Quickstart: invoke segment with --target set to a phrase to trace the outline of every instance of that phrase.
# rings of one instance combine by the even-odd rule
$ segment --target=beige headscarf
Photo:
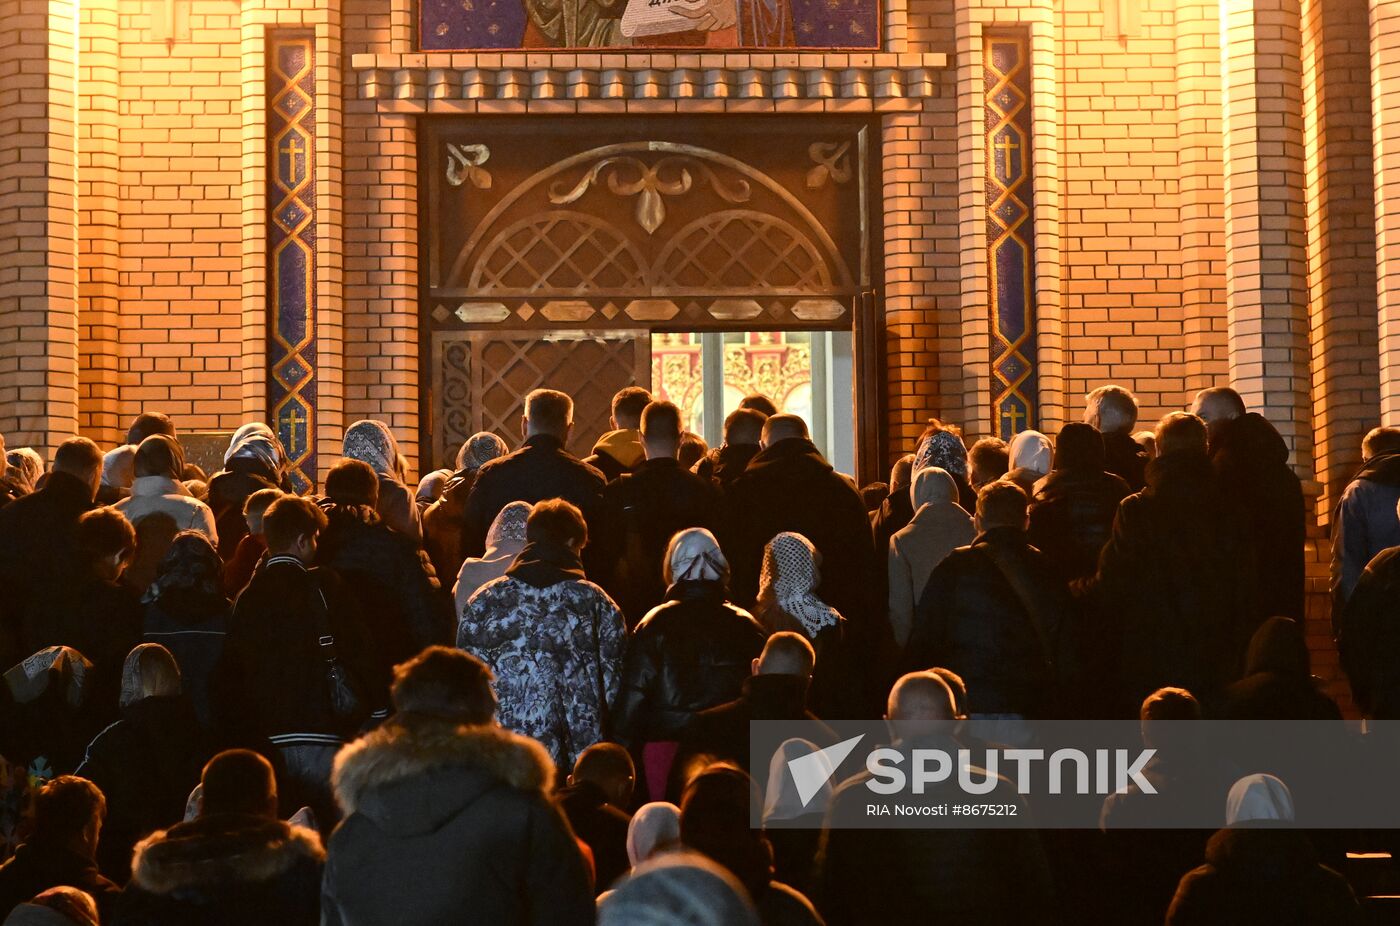
[[[663,572],[667,586],[682,581],[714,581],[727,582],[730,574],[729,565],[721,550],[717,541],[710,531],[702,528],[691,528],[679,532],[673,536],[668,546]]]

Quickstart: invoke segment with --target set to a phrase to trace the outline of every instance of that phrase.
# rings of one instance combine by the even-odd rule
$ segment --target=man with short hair
[[[1083,421],[1097,428],[1103,435],[1106,457],[1106,471],[1122,477],[1134,493],[1141,490],[1145,484],[1148,453],[1131,437],[1138,418],[1138,403],[1131,391],[1119,385],[1103,385],[1086,394],[1086,404]]]
[[[492,671],[475,656],[443,647],[432,647],[395,669],[392,697],[395,713],[388,722],[346,747],[336,759],[335,790],[346,817],[330,839],[323,888],[323,922],[329,926],[389,923],[418,926],[457,922],[583,926],[594,922],[594,900],[583,858],[565,820],[551,799],[554,762],[537,742],[493,724]]]
[[[1198,392],[1191,410],[1206,422],[1211,461],[1223,492],[1237,500],[1245,512],[1256,553],[1258,586],[1256,594],[1259,621],[1276,616],[1304,618],[1305,582],[1306,507],[1300,479],[1289,464],[1289,445],[1269,421],[1259,414],[1248,412],[1241,396],[1233,388],[1217,387]]]
[[[905,659],[907,667],[946,666],[967,681],[969,716],[1019,721],[1024,718],[1061,716],[1071,652],[1068,645],[1071,605],[1067,590],[1043,555],[1027,542],[1027,496],[1014,482],[998,481],[985,485],[979,494],[975,522],[977,536],[971,545],[954,550],[934,568],[915,608]]]
[[[465,557],[479,557],[484,553],[486,536],[495,518],[506,505],[514,501],[537,502],[558,497],[576,506],[590,524],[597,520],[601,494],[606,478],[598,469],[576,458],[565,449],[573,424],[573,401],[567,394],[549,389],[538,389],[527,396],[521,424],[524,442],[516,451],[488,462],[480,468],[467,501],[463,546]]]
[[[374,655],[374,646],[356,603],[332,569],[314,566],[319,535],[328,522],[325,515],[311,500],[287,494],[270,504],[262,520],[269,553],[235,603],[215,681],[224,721],[246,736],[265,737],[278,749],[285,765],[284,789],[291,806],[310,805],[322,823],[329,826],[336,817],[329,781],[335,752],[383,704],[387,680]]]
[[[156,923],[273,923],[312,926],[319,922],[321,878],[325,854],[319,836],[313,830],[278,820],[278,788],[271,764],[255,752],[235,748],[215,755],[202,769],[197,816],[164,831],[156,831],[134,848],[132,882],[119,904],[116,926]]]
[[[124,443],[128,445],[138,446],[148,437],[158,434],[164,435],[174,439],[178,439],[177,429],[173,421],[168,415],[158,412],[142,412],[132,422],[128,430]]]
[[[640,431],[643,411],[653,398],[645,388],[633,385],[619,390],[612,398],[610,420],[611,430],[600,437],[593,447],[592,454],[583,461],[596,467],[610,483],[626,473],[631,472],[646,458]]]
[[[916,828],[873,829],[863,810],[875,795],[865,786],[872,776],[867,771],[840,784],[831,800],[817,858],[817,882],[822,911],[829,926],[851,926],[855,924],[923,922],[936,909],[939,921],[996,923],[1056,921],[1049,864],[1037,832],[1029,828],[995,827],[962,828],[933,825]],[[890,690],[886,713],[895,749],[905,753],[917,748],[941,749],[958,762],[957,717],[953,694],[944,680],[932,671],[903,675]],[[908,791],[893,796],[893,801],[935,805],[967,801],[957,782],[960,772],[953,772],[944,781],[926,786],[922,795]],[[1024,813],[1024,802],[1009,780],[967,763],[967,775],[974,781],[995,780],[992,792],[978,800],[1016,806]],[[902,767],[909,769],[911,760],[906,756]]]
[[[1097,592],[1102,613],[1115,616],[1120,637],[1118,700],[1121,711],[1133,710],[1145,695],[1167,684],[1188,688],[1208,703],[1241,674],[1244,650],[1258,622],[1256,559],[1247,518],[1236,499],[1223,490],[1207,455],[1207,431],[1203,420],[1181,411],[1166,415],[1157,426],[1158,457],[1147,469],[1147,488],[1121,502],[1111,537],[1102,552],[1096,577],[1084,589]]]
[[[1382,551],[1400,545],[1400,519],[1395,515],[1400,501],[1400,427],[1377,427],[1368,433],[1362,443],[1362,467],[1342,494],[1332,521],[1331,589],[1333,598],[1333,631],[1364,569]]]
[[[662,573],[667,545],[677,532],[694,527],[716,529],[721,498],[709,482],[682,468],[676,458],[681,432],[681,412],[673,403],[662,401],[649,403],[641,416],[641,432],[646,459],[630,473],[623,474],[604,488],[602,499],[602,529],[594,559],[604,568],[600,581],[620,607],[630,629],[652,609],[664,600],[667,588]]]
[[[760,411],[741,407],[730,413],[725,419],[723,432],[724,442],[720,447],[710,450],[694,468],[696,474],[711,481],[722,491],[726,491],[743,472],[753,457],[759,453],[763,424],[766,418]]]
[[[89,780],[73,776],[60,776],[44,785],[35,797],[32,834],[0,868],[0,919],[7,917],[12,909],[51,887],[67,886],[86,891],[96,899],[105,922],[110,915],[121,889],[100,873],[96,861],[96,852],[106,812],[106,800],[100,789]]]
[[[765,419],[779,414],[779,410],[776,404],[768,396],[755,392],[745,396],[739,401],[738,409],[744,409],[753,410],[763,415]]]
[[[594,858],[596,890],[600,893],[609,889],[630,867],[627,849],[627,835],[631,817],[625,809],[631,806],[637,772],[627,749],[615,743],[597,743],[584,750],[577,760],[564,788],[557,794],[556,801],[576,834],[590,849]]]
[[[985,437],[976,441],[968,451],[969,481],[974,491],[979,491],[984,486],[1000,479],[1006,475],[1010,468],[1010,458],[1007,442],[997,437]]]
[[[580,555],[589,535],[582,515],[574,505],[558,499],[537,502],[526,521],[526,545],[504,576],[485,585],[472,596],[459,622],[457,646],[475,654],[497,671],[500,722],[505,726],[542,742],[562,771],[569,768],[584,748],[609,736],[608,710],[617,693],[626,632],[620,611],[602,588],[585,578]]]
[[[19,498],[0,509],[0,665],[12,665],[31,654],[25,628],[43,617],[44,611],[82,575],[82,558],[75,541],[79,517],[92,508],[101,476],[102,454],[94,443],[80,436],[63,442],[55,453],[53,467],[42,489]]]

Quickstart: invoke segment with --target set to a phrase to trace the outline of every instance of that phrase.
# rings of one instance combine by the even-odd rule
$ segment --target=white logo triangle
[[[788,766],[797,787],[798,795],[804,808],[818,794],[864,737],[865,733],[804,756],[789,761]]]

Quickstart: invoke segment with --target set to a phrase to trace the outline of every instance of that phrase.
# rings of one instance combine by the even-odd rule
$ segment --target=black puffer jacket
[[[357,740],[338,755],[333,784],[346,817],[331,838],[323,887],[323,923],[329,926],[476,924],[495,926],[581,926],[594,923],[594,900],[581,854],[566,821],[550,800],[554,762],[538,743],[494,726],[459,727],[443,722],[400,718]]]
[[[592,529],[597,527],[602,489],[607,479],[600,471],[570,454],[558,439],[548,435],[538,434],[526,439],[520,448],[508,455],[491,460],[480,468],[467,501],[462,551],[465,557],[478,557],[485,551],[485,541],[491,525],[503,507],[514,501],[536,502],[551,498],[561,498],[578,506]]]
[[[682,582],[671,587],[666,602],[651,611],[638,626],[628,644],[614,718],[616,735],[625,743],[638,745],[653,741],[676,741],[695,713],[736,698],[751,670],[751,661],[760,654],[766,636],[751,614],[726,602],[721,584],[710,582]]]
[[[320,536],[316,558],[318,565],[331,567],[340,578],[347,593],[357,601],[376,643],[376,652],[381,664],[391,668],[431,645],[452,643],[455,629],[450,598],[442,588],[424,550],[404,534],[392,530],[370,507],[322,502],[329,523]]]
[[[1100,553],[1110,537],[1119,505],[1130,492],[1128,485],[1119,477],[1101,470],[1083,469],[1055,469],[1038,484],[1030,512],[1029,538],[1031,543],[1044,554],[1059,576],[1066,582],[1088,577],[1096,572]]]
[[[1344,877],[1319,863],[1317,854],[1304,833],[1293,830],[1260,828],[1235,828],[1218,831],[1207,843],[1205,864],[1183,876],[1166,918],[1167,926],[1357,926],[1367,921]]]
[[[1013,713],[1028,717],[1055,716],[1061,695],[1060,674],[1068,672],[1069,655],[1063,643],[1068,640],[1070,604],[1067,590],[1040,552],[1027,544],[1023,532],[1009,528],[998,528],[981,534],[971,546],[955,550],[935,569],[915,609],[914,624],[904,658],[908,670],[925,670],[933,666],[947,667],[962,676],[968,687],[968,713]],[[1029,597],[1038,602],[1037,614],[1031,615],[994,557],[999,557]]]
[[[324,855],[319,837],[313,831],[268,818],[238,814],[212,814],[157,832],[137,845],[133,860],[133,880],[121,899],[112,926],[182,926],[199,922],[202,926],[242,926],[253,923],[313,926],[319,922],[318,892]]]

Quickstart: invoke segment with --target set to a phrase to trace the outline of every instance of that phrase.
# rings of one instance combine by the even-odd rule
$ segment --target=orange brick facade
[[[1041,424],[1048,431],[1079,415],[1084,391],[1111,379],[1138,392],[1146,421],[1185,404],[1194,390],[1230,379],[1289,439],[1301,475],[1317,485],[1319,526],[1358,460],[1361,434],[1400,408],[1400,2],[1376,0],[885,0],[883,52],[417,54],[411,0],[0,0],[0,429],[12,443],[50,448],[76,430],[111,445],[140,408],[164,409],[186,430],[226,431],[266,413],[265,33],[282,25],[316,32],[318,440],[323,468],[336,458],[343,425],[362,416],[387,420],[416,468],[420,448],[418,120],[455,114],[866,113],[877,124],[884,341],[883,416],[889,456],[907,449],[929,415],[960,422],[973,436],[991,431],[981,52],[984,30],[1023,27],[1031,37],[1034,98],[1035,262]],[[858,70],[903,92],[850,90]],[[808,92],[779,92],[794,73]]]

